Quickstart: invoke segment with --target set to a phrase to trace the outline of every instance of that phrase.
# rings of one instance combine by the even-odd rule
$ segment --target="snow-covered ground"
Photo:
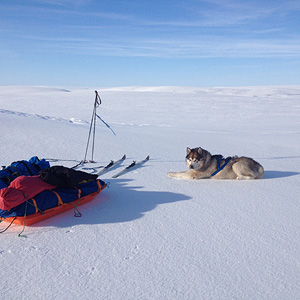
[[[100,299],[125,300],[240,299],[295,300],[300,296],[300,86],[273,87],[206,88],[178,87],[134,87],[97,89],[103,101],[97,112],[117,132],[115,137],[101,122],[97,122],[95,153],[96,167],[128,154],[123,166],[150,155],[150,161],[142,167],[115,179],[110,178],[118,168],[100,177],[111,185],[90,203],[80,206],[82,218],[74,218],[73,210],[26,228],[24,234],[27,238],[19,238],[20,226],[14,225],[0,236],[1,282],[1,299]],[[27,159],[35,155],[41,158],[55,158],[76,161],[60,161],[52,164],[74,165],[84,157],[95,93],[93,89],[42,87],[0,87],[1,165],[7,165],[16,160]],[[187,146],[192,147],[200,146],[214,154],[251,156],[265,167],[265,179],[252,181],[176,180],[167,177],[167,172],[186,170],[184,159]],[[6,226],[2,222],[0,230]]]

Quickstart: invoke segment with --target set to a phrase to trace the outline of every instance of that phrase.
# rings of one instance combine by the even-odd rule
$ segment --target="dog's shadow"
[[[268,179],[281,178],[289,177],[299,175],[300,173],[300,172],[283,171],[282,171],[269,170],[264,172],[264,179]]]

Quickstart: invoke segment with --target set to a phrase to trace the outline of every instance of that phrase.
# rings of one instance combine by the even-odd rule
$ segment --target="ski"
[[[149,154],[144,160],[138,161],[139,162],[134,161],[129,165],[122,170],[118,173],[112,176],[112,178],[116,178],[142,165],[147,162],[150,159]]]
[[[116,161],[113,161],[113,160],[104,167],[102,167],[104,168],[97,173],[98,176],[105,173],[106,172],[117,165],[121,163],[126,159],[126,155],[125,154],[122,158]]]

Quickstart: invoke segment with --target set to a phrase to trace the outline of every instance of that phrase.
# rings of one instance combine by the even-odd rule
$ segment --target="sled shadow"
[[[270,170],[272,171],[265,171],[264,174],[264,179],[268,179],[281,178],[289,177],[293,176],[298,175],[300,174],[299,172],[281,171],[274,171]]]
[[[105,189],[94,199],[90,202],[78,207],[83,217],[78,218],[74,217],[74,211],[70,210],[64,213],[48,219],[32,226],[44,226],[67,227],[84,224],[99,224],[120,223],[132,221],[143,217],[146,213],[155,209],[158,205],[165,204],[169,204],[180,201],[188,200],[192,198],[183,194],[164,191],[150,191],[140,190],[142,186],[129,186],[127,183],[132,180],[117,179],[111,182],[110,187]]]

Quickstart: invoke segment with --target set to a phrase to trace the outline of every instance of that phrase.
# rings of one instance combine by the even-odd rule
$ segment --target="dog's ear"
[[[187,155],[189,155],[190,154],[192,150],[188,147],[187,146],[187,150],[185,151],[187,151]]]
[[[197,147],[199,148],[197,150],[200,155],[202,155],[203,151],[201,147]]]

